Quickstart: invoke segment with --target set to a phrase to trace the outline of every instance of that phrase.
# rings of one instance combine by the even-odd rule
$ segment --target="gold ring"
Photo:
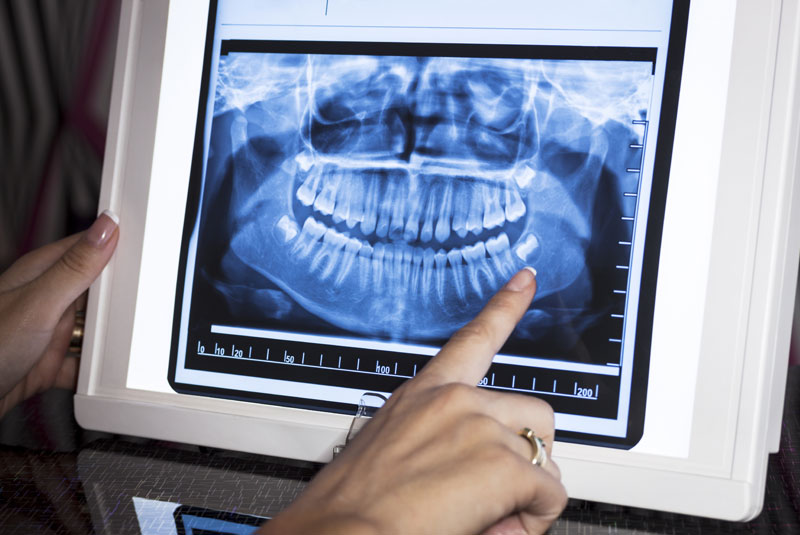
[[[79,309],[75,314],[75,320],[68,350],[68,354],[73,355],[77,355],[81,353],[84,334],[85,318],[85,312]]]
[[[529,441],[533,449],[531,459],[531,463],[536,466],[545,466],[548,461],[548,458],[546,450],[546,446],[543,440],[535,435],[533,431],[529,428],[524,428],[518,432],[518,434]]]

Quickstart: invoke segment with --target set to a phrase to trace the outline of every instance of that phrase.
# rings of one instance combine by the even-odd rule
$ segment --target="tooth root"
[[[367,289],[369,284],[372,263],[373,249],[369,244],[363,244],[358,253],[359,273],[359,279],[360,289],[363,291]]]
[[[279,240],[285,244],[291,242],[300,232],[300,228],[294,219],[287,215],[283,215],[276,224],[275,229],[276,234]]]
[[[420,239],[423,243],[427,243],[432,240],[434,232],[434,225],[433,223],[436,212],[437,201],[438,201],[435,189],[432,187],[429,191],[429,195],[427,201],[425,213],[425,220],[420,235]]]
[[[436,288],[440,303],[446,304],[446,297],[445,292],[446,288],[445,283],[445,279],[447,272],[447,256],[444,250],[440,250],[435,253],[433,258],[435,266]]]
[[[394,244],[389,243],[385,245],[384,254],[383,267],[385,275],[387,289],[390,295],[394,295],[399,285],[400,274],[399,263],[395,261],[396,259]]]
[[[478,295],[482,298],[484,295],[484,290],[480,281],[482,273],[485,277],[490,289],[494,289],[497,285],[497,281],[489,266],[486,257],[486,248],[484,242],[479,242],[474,245],[463,248],[463,255],[467,263],[467,269],[468,277],[473,288]]]
[[[395,183],[389,178],[386,190],[383,197],[380,201],[380,207],[378,220],[375,232],[378,237],[384,238],[388,235],[391,218],[392,205],[394,200]]]
[[[414,291],[414,287],[412,286],[413,252],[412,248],[408,245],[403,243],[397,243],[395,246],[395,268],[399,275],[398,282],[398,291],[407,293],[405,295],[412,295]]]
[[[501,233],[500,235],[487,241],[486,244],[486,249],[494,266],[496,271],[500,274],[503,280],[507,280],[513,275],[514,267],[514,262],[511,254],[511,250],[509,238],[505,233]]]
[[[456,185],[456,191],[453,200],[453,208],[452,231],[462,239],[466,237],[468,232],[467,227],[467,218],[470,207],[470,201],[471,187],[467,184],[460,182]]]
[[[320,280],[325,280],[332,274],[334,270],[339,264],[339,259],[346,244],[348,238],[333,229],[328,229],[323,236],[323,246],[312,261],[311,268],[312,273],[318,268],[327,260],[326,264],[320,275]]]
[[[346,224],[348,228],[352,229],[363,220],[364,209],[364,190],[362,177],[357,175],[352,177],[349,187],[351,189],[350,200],[350,207],[349,212],[346,218]]]
[[[420,294],[426,296],[430,293],[432,289],[435,267],[435,252],[430,248],[426,248],[423,252],[421,281]]]
[[[536,171],[526,165],[524,165],[519,168],[515,170],[513,177],[520,189],[526,189],[530,184],[536,175]]]
[[[369,236],[374,232],[376,225],[378,206],[378,193],[379,185],[377,176],[372,176],[367,179],[368,183],[364,206],[363,218],[360,227],[362,234]]]
[[[308,256],[314,247],[326,232],[326,227],[322,224],[318,222],[312,217],[308,217],[305,221],[298,239],[293,246],[291,253],[298,258],[304,258]]]
[[[483,220],[483,227],[486,229],[491,229],[500,226],[505,222],[505,218],[503,210],[501,206],[499,197],[500,193],[497,187],[492,186],[485,189],[487,194],[485,200],[485,210]]]
[[[484,211],[483,200],[485,187],[482,185],[475,185],[472,189],[472,194],[470,200],[470,206],[466,224],[467,230],[476,235],[480,234],[483,229],[483,215]]]
[[[376,243],[373,250],[372,259],[372,272],[374,284],[374,289],[379,292],[382,287],[384,276],[384,267],[383,263],[385,254],[385,246],[381,243]]]
[[[522,239],[514,246],[514,250],[517,256],[524,262],[532,260],[532,255],[539,246],[539,242],[535,235],[531,234]]]
[[[464,278],[463,256],[460,250],[455,249],[447,253],[447,260],[450,265],[455,287],[458,297],[464,302],[466,297]]]
[[[340,268],[334,283],[334,288],[338,288],[341,287],[345,279],[350,273],[357,260],[357,256],[362,246],[361,242],[359,240],[352,238],[348,238],[345,245]]]
[[[305,179],[304,181],[298,189],[296,195],[299,201],[305,206],[312,206],[315,201],[319,187],[320,179],[320,172],[318,168],[314,168],[311,172]]]
[[[325,215],[332,215],[334,211],[336,197],[338,192],[339,186],[341,179],[341,175],[337,173],[331,173],[322,180],[323,183],[322,190],[314,202],[314,209],[319,212]]]
[[[392,201],[392,214],[388,237],[393,240],[398,240],[403,237],[404,231],[404,222],[407,200],[406,181],[401,181],[396,187]]]
[[[505,216],[508,221],[512,222],[516,221],[525,215],[527,209],[517,189],[510,185],[505,189]]]
[[[451,233],[451,229],[450,225],[452,212],[452,203],[453,189],[452,182],[447,182],[444,186],[444,190],[439,212],[438,219],[435,230],[435,237],[440,243],[444,243],[449,238]]]
[[[423,273],[422,272],[423,260],[424,254],[422,249],[415,247],[412,252],[411,261],[409,289],[409,295],[415,295],[421,287],[422,277]]]

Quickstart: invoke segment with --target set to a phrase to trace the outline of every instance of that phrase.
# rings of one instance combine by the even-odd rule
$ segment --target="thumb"
[[[64,312],[94,281],[100,274],[112,256],[119,237],[117,217],[111,211],[104,211],[80,239],[73,245],[43,273],[28,286],[28,297],[34,302],[34,309],[40,311],[40,320],[46,325],[55,325]]]

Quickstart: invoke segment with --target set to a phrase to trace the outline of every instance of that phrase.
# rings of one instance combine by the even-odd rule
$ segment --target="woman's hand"
[[[472,534],[484,532],[500,535],[543,533],[563,510],[567,498],[557,465],[551,461],[542,467],[531,464],[532,445],[517,432],[528,426],[546,443],[549,456],[554,436],[553,411],[545,402],[528,396],[492,392],[475,386],[488,370],[492,360],[528,307],[536,289],[534,273],[523,269],[500,291],[476,318],[457,333],[416,377],[399,388],[336,460],[323,469],[297,501],[262,528],[265,534],[345,533],[352,534]]]
[[[66,358],[74,323],[76,309],[85,298],[84,293],[101,272],[110,259],[118,241],[118,227],[113,217],[104,212],[88,230],[40,248],[22,257],[0,276],[0,394],[0,417],[21,401],[50,388],[57,387],[74,389],[78,370],[78,358]]]

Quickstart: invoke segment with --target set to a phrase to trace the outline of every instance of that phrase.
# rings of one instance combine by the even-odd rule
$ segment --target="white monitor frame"
[[[727,18],[717,17],[713,1],[693,0],[692,5],[658,281],[650,375],[671,373],[663,354],[694,354],[700,365],[676,389],[676,398],[694,400],[685,407],[692,422],[687,455],[672,456],[571,444],[557,444],[555,454],[571,497],[736,520],[754,517],[762,506],[768,452],[777,451],[800,237],[800,195],[796,190],[798,172],[800,29],[800,3],[796,0],[738,0]],[[129,388],[129,360],[136,351],[169,352],[169,339],[143,331],[142,315],[171,324],[190,159],[173,156],[192,152],[207,22],[207,2],[127,0],[123,3],[100,209],[113,209],[122,220],[121,239],[114,260],[91,290],[76,405],[77,420],[87,428],[323,462],[330,460],[333,446],[343,443],[351,416]],[[695,159],[698,126],[706,119],[717,133],[704,159]],[[669,425],[645,421],[645,437],[656,443],[670,439]],[[698,209],[705,211],[693,231],[674,223],[680,215]],[[194,115],[188,126],[167,117],[188,110]],[[679,324],[686,336],[679,338],[670,332]],[[699,109],[709,112],[702,120],[690,111]],[[663,253],[684,250],[683,257]],[[690,267],[681,260],[695,259]]]

